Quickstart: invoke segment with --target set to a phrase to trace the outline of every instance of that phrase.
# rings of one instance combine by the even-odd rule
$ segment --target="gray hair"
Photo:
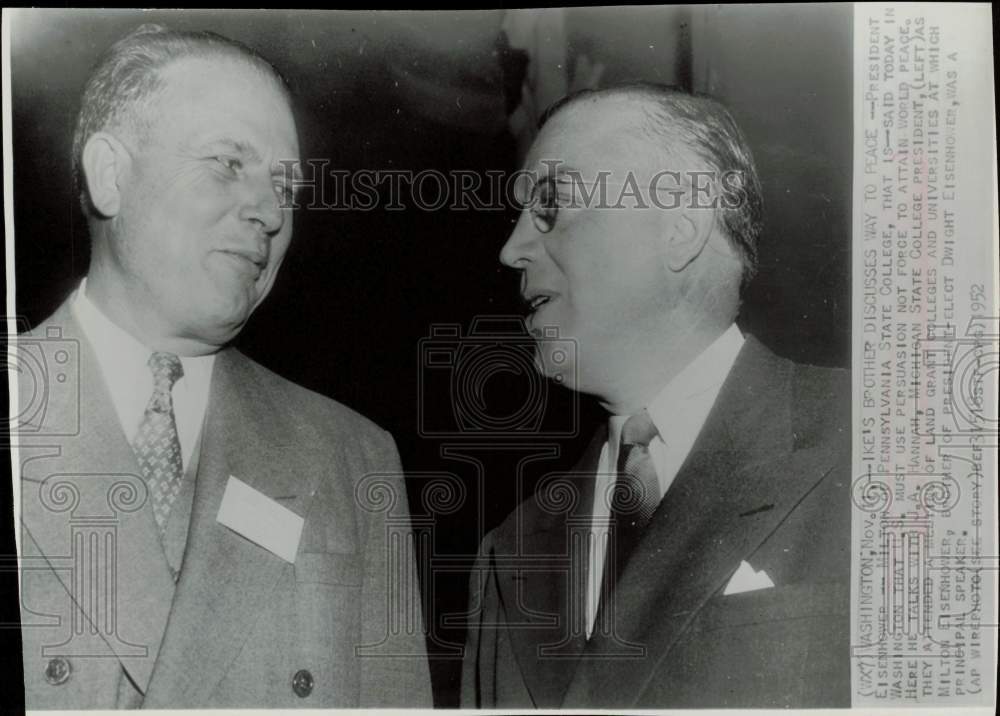
[[[647,139],[660,143],[667,156],[678,141],[707,164],[706,169],[721,177],[737,178],[739,186],[729,188],[739,195],[734,207],[720,202],[719,224],[742,261],[742,288],[746,286],[756,273],[758,257],[758,243],[763,226],[763,209],[762,190],[750,149],[743,134],[728,110],[717,100],[706,95],[692,93],[677,87],[650,83],[631,83],[593,90],[581,90],[562,98],[547,109],[539,120],[539,128],[558,112],[584,98],[625,97],[641,101],[645,110],[645,121],[639,129]]]
[[[93,134],[107,129],[124,128],[140,136],[147,127],[149,117],[143,112],[162,87],[161,71],[173,61],[189,57],[222,57],[241,61],[272,79],[291,104],[291,93],[288,82],[275,66],[251,48],[239,42],[209,31],[178,31],[154,24],[144,24],[115,42],[98,61],[85,86],[73,138],[73,175],[84,212],[89,215],[95,213],[84,182],[82,163],[83,148]]]

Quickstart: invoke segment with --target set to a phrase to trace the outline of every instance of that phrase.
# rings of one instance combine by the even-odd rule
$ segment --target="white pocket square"
[[[773,582],[764,570],[755,571],[747,561],[741,561],[740,565],[730,579],[723,592],[725,596],[775,587]]]

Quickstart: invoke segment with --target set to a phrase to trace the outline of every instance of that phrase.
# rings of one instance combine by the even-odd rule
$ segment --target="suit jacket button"
[[[45,679],[50,685],[57,686],[63,684],[69,680],[72,670],[69,660],[62,657],[55,657],[50,660],[46,667],[44,675]]]
[[[292,688],[295,694],[301,698],[306,698],[312,693],[314,685],[314,679],[309,670],[301,669],[295,673],[292,679]]]

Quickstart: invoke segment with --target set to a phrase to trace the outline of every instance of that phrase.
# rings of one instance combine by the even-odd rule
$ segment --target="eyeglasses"
[[[561,174],[548,175],[537,179],[530,173],[520,174],[514,186],[514,198],[522,211],[526,209],[530,212],[533,224],[540,233],[546,234],[552,231],[556,224],[560,208],[624,208],[621,203],[623,196],[635,197],[640,208],[648,208],[652,205],[662,209],[677,209],[680,205],[681,198],[694,189],[693,201],[708,200],[715,201],[726,192],[720,193],[714,182],[710,183],[693,182],[679,172],[670,172],[656,177],[666,176],[674,182],[673,186],[665,187],[659,185],[659,178],[644,188],[636,181],[610,181],[604,176],[595,181],[586,181],[579,177]],[[604,189],[610,186],[629,187],[628,191],[619,195],[618,200],[608,204]],[[668,203],[652,198],[666,193],[671,198]],[[699,180],[709,176],[709,172],[699,172]],[[591,190],[583,194],[577,192],[584,186]],[[696,207],[701,208],[716,208],[714,204]],[[741,184],[728,187],[734,191]],[[644,199],[643,189],[651,199]]]
[[[526,209],[530,212],[534,226],[541,233],[549,233],[554,227],[556,223],[560,206],[566,207],[573,206],[574,202],[572,198],[560,196],[560,187],[572,187],[573,182],[569,179],[547,176],[536,181],[529,175],[525,174],[518,179],[519,185],[515,185],[515,197],[522,210]]]

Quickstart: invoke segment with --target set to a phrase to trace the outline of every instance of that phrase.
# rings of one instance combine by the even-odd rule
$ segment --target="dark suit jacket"
[[[636,708],[849,706],[850,388],[847,372],[799,365],[776,356],[749,336],[690,454],[649,523],[618,584],[613,601],[612,629],[597,629],[588,641],[583,631],[583,589],[586,583],[585,550],[574,548],[589,531],[594,475],[607,428],[600,430],[580,463],[575,500],[546,489],[545,484],[484,539],[471,588],[471,613],[477,622],[470,630],[463,673],[463,706],[491,708]],[[768,574],[775,587],[724,596],[725,586],[742,561]]]
[[[186,551],[176,586],[167,568],[136,461],[120,425],[92,350],[66,305],[20,342],[22,374],[19,384],[23,425],[17,434],[21,472],[22,623],[27,708],[115,708],[123,669],[144,697],[144,708],[431,706],[430,684],[414,569],[403,569],[410,554],[393,552],[389,543],[409,534],[408,515],[397,452],[390,436],[363,417],[332,401],[286,381],[231,348],[220,351],[215,362],[202,437]],[[215,521],[228,476],[233,475],[306,519],[295,564],[288,563]],[[389,581],[394,573],[407,575],[402,581]]]

